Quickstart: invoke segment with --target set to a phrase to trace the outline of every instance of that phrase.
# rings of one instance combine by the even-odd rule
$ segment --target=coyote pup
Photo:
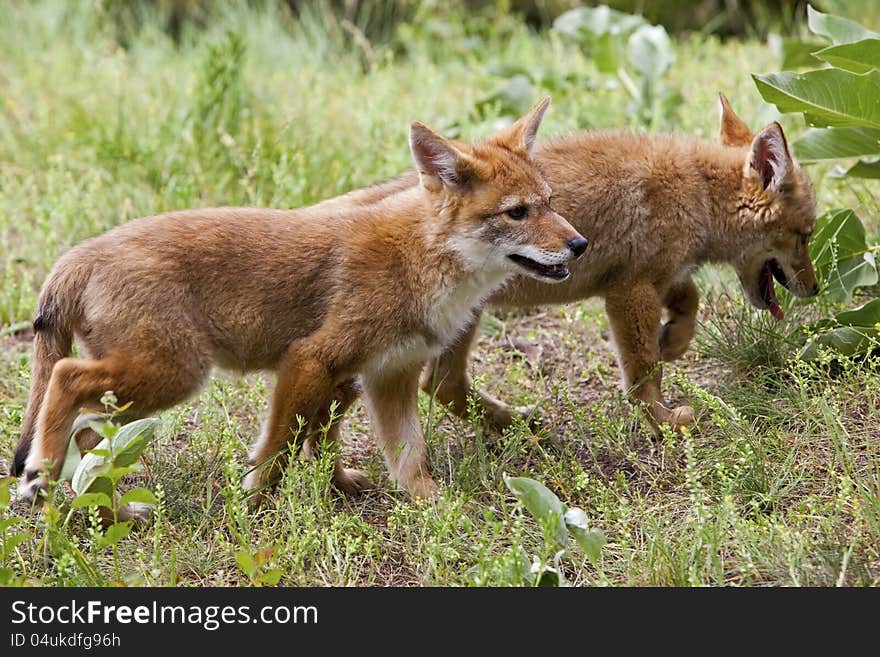
[[[180,403],[197,392],[215,364],[234,370],[275,370],[277,382],[264,431],[252,451],[246,487],[258,490],[278,476],[280,455],[293,440],[298,416],[307,422],[303,439],[328,423],[332,400],[341,414],[362,388],[392,477],[412,496],[432,497],[437,488],[431,477],[417,410],[418,375],[425,361],[436,356],[473,322],[474,310],[509,276],[518,272],[542,281],[559,282],[570,276],[565,263],[584,252],[588,242],[549,206],[550,189],[530,155],[549,97],[516,123],[482,143],[467,145],[447,140],[417,121],[410,127],[409,140],[420,182],[367,207],[342,208],[331,203],[291,211],[245,208],[187,210],[134,220],[74,247],[57,261],[41,292],[36,319],[31,391],[13,466],[23,499],[30,499],[60,472],[73,422],[81,408],[98,408],[101,395],[110,389],[139,416]],[[371,485],[363,473],[335,465],[334,484],[350,493]],[[75,337],[86,357],[69,357]]]
[[[617,352],[624,390],[645,404],[651,424],[689,425],[694,421],[692,407],[667,408],[662,402],[660,362],[678,359],[687,349],[694,333],[699,293],[690,275],[705,262],[731,263],[751,304],[782,318],[774,287],[774,279],[798,297],[812,296],[819,291],[808,248],[815,221],[815,199],[809,179],[791,157],[781,126],[774,122],[754,136],[721,95],[720,144],[685,136],[632,134],[624,132],[584,132],[542,143],[534,155],[554,192],[553,206],[592,240],[588,258],[572,267],[571,277],[561,285],[549,286],[538,280],[517,276],[492,296],[489,303],[498,306],[528,306],[576,301],[595,296],[603,297]],[[464,415],[471,383],[467,371],[468,354],[476,329],[476,321],[437,361],[437,399]],[[481,392],[478,398],[490,421],[501,428],[511,423],[511,408]],[[431,388],[431,366],[423,377],[423,388]]]

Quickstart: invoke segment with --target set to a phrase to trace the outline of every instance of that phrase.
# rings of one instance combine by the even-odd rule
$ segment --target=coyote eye
[[[528,213],[527,206],[521,205],[513,208],[507,211],[508,216],[512,219],[517,220],[521,220],[525,218]]]

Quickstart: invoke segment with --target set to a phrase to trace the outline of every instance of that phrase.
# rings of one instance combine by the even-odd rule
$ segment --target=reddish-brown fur
[[[662,403],[660,362],[677,359],[686,351],[694,333],[699,293],[690,275],[705,262],[732,263],[751,303],[760,308],[768,308],[760,285],[764,265],[772,259],[783,269],[790,290],[799,297],[815,294],[818,288],[808,250],[808,241],[815,222],[815,203],[810,181],[790,156],[779,124],[771,124],[755,137],[721,96],[720,145],[691,137],[639,135],[619,132],[586,132],[546,142],[534,154],[554,191],[553,206],[592,239],[587,258],[572,267],[572,277],[558,286],[548,286],[517,276],[490,298],[496,306],[523,306],[571,302],[594,296],[603,297],[618,356],[624,389],[646,405],[650,421],[680,426],[692,424],[694,415],[690,406],[668,408]],[[467,357],[475,332],[476,324],[436,361],[437,398],[463,414],[471,386],[467,371]],[[511,422],[511,408],[483,393],[476,392],[489,420],[502,428]],[[423,375],[423,387],[430,388],[432,366]]]
[[[134,220],[77,246],[58,260],[41,293],[36,328],[32,388],[15,460],[16,474],[23,474],[22,497],[29,498],[60,472],[73,420],[81,408],[96,408],[104,391],[111,390],[139,416],[182,402],[199,390],[214,364],[234,370],[274,369],[278,379],[264,433],[253,450],[247,487],[257,490],[278,475],[278,456],[294,438],[298,416],[307,420],[305,435],[312,435],[329,422],[330,401],[339,401],[339,414],[358,396],[360,380],[393,477],[412,495],[429,496],[434,493],[417,411],[418,377],[423,363],[453,341],[471,320],[473,310],[511,273],[525,271],[507,256],[525,250],[556,268],[581,251],[582,237],[548,206],[548,188],[529,155],[547,100],[516,124],[485,142],[471,146],[447,141],[421,124],[413,124],[410,139],[422,183],[388,194],[367,207],[328,203],[293,211],[241,208],[187,210]],[[347,491],[370,485],[364,474],[337,466],[334,481]],[[529,207],[527,220],[516,221],[504,213],[513,199]],[[85,357],[69,357],[73,337],[79,342]]]
[[[631,134],[624,132],[583,132],[549,141],[536,148],[535,156],[553,190],[553,205],[581,232],[591,237],[589,257],[574,265],[569,280],[552,286],[519,275],[491,296],[490,303],[500,307],[573,302],[595,296],[603,297],[615,343],[624,388],[647,407],[649,420],[679,426],[693,422],[693,411],[688,405],[670,409],[662,403],[660,362],[678,359],[687,349],[694,332],[699,293],[690,276],[703,262],[733,263],[751,303],[760,308],[768,308],[760,287],[765,262],[775,258],[787,276],[790,290],[799,297],[816,293],[817,285],[807,247],[815,219],[814,197],[809,179],[790,157],[780,125],[772,124],[755,136],[721,96],[720,145],[689,136]],[[468,354],[477,328],[474,322],[457,343],[423,372],[422,387],[429,391],[436,379],[436,398],[464,415],[471,386],[467,370]],[[488,420],[501,428],[510,424],[513,410],[489,395],[475,391]],[[381,200],[383,185],[339,197],[332,203],[362,205]],[[416,181],[410,175],[384,184],[391,191]]]

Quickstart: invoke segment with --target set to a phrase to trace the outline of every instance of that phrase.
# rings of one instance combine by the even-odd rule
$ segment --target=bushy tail
[[[22,475],[36,427],[37,419],[54,366],[57,362],[71,353],[74,328],[81,316],[80,298],[91,273],[91,267],[62,259],[56,266],[44,285],[40,295],[37,314],[33,324],[35,333],[30,393],[21,430],[20,438],[16,447],[12,467],[12,474],[17,477]]]

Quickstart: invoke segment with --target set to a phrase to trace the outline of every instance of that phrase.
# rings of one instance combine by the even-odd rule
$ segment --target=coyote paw
[[[344,493],[350,495],[354,495],[375,488],[374,484],[371,481],[362,471],[352,468],[338,468],[333,477],[333,484]]]
[[[416,499],[433,500],[439,495],[439,487],[429,476],[420,476],[408,482],[403,486],[412,499]]]
[[[695,413],[692,407],[685,405],[672,409],[668,421],[668,423],[677,429],[681,427],[688,427],[693,425],[695,420]]]
[[[23,506],[38,506],[42,504],[43,498],[40,492],[48,490],[48,483],[45,477],[38,472],[33,470],[26,470],[24,475],[19,479],[16,497],[16,503]]]

